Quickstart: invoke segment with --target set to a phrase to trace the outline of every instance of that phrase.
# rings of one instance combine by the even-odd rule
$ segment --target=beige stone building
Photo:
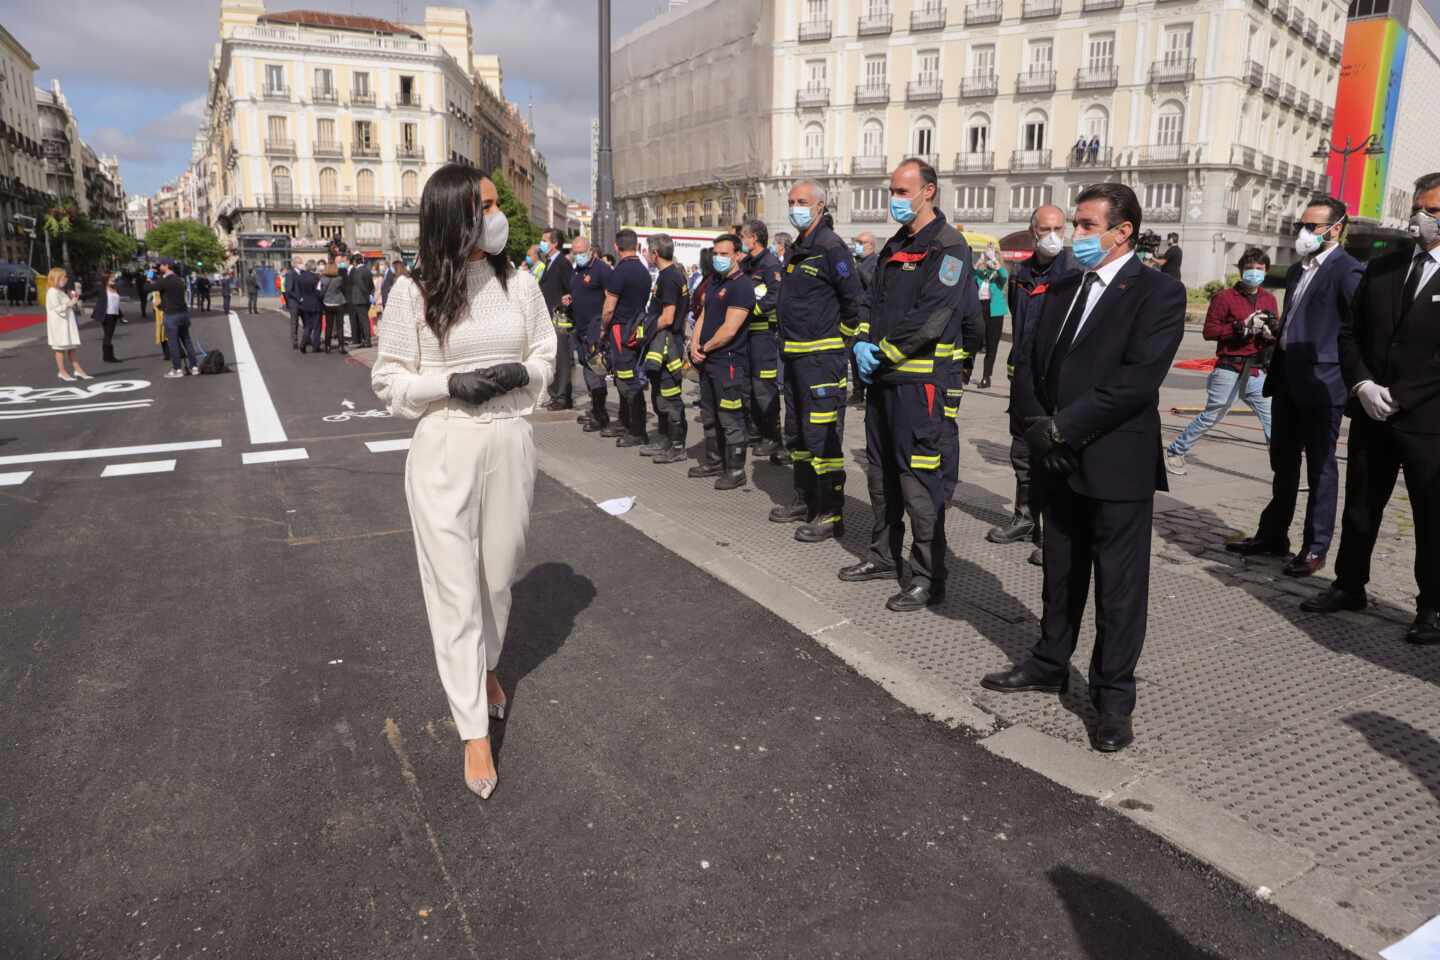
[[[1117,178],[1136,188],[1146,212],[1146,227],[1182,235],[1185,281],[1193,286],[1225,275],[1245,245],[1260,245],[1284,262],[1288,255],[1287,224],[1311,194],[1329,188],[1313,150],[1331,124],[1346,6],[1336,0],[916,0],[698,0],[616,43],[616,196],[624,221],[678,227],[717,227],[749,212],[780,228],[788,184],[805,175],[827,184],[840,231],[887,230],[885,175],[904,156],[923,155],[940,171],[942,207],[954,221],[999,236],[1024,227],[1030,210],[1044,201],[1067,206],[1087,183]]]
[[[35,99],[34,76],[37,66],[30,54],[4,27],[0,25],[0,261],[24,263],[30,251],[31,240],[26,227],[16,221],[15,216],[39,218],[47,202],[43,142]]]

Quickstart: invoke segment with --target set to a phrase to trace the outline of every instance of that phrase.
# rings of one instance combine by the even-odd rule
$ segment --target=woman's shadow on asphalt
[[[512,610],[507,632],[507,639],[496,670],[507,685],[508,704],[512,707],[521,703],[524,679],[565,644],[573,632],[578,617],[593,601],[597,592],[593,582],[565,563],[549,562],[534,567],[512,587]],[[496,757],[504,745],[505,724],[490,725]]]

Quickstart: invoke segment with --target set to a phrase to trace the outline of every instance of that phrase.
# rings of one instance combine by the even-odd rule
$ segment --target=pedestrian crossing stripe
[[[33,471],[21,471],[17,472],[0,473],[0,486],[17,486],[25,482],[33,473]]]

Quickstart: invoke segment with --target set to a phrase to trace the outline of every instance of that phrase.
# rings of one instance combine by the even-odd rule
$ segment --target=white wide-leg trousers
[[[523,558],[533,496],[536,462],[531,424],[522,417],[481,422],[469,417],[432,414],[419,423],[408,455],[405,474],[407,496],[416,542],[418,564],[438,669],[461,739],[486,738],[489,730],[485,670],[494,670],[500,655],[511,608],[511,587]]]

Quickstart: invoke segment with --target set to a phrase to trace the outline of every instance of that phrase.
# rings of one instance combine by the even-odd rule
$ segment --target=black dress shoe
[[[1326,560],[1326,554],[1307,551],[1292,557],[1282,568],[1282,573],[1288,576],[1299,578],[1307,577],[1312,575],[1324,567]]]
[[[591,433],[601,432],[603,436],[603,432],[609,424],[597,422],[593,420],[585,420],[582,425],[582,432]]]
[[[1440,610],[1432,609],[1421,609],[1405,635],[1407,642],[1418,645],[1435,645],[1440,644]]]
[[[1246,556],[1267,555],[1284,557],[1289,555],[1289,544],[1283,541],[1273,541],[1265,540],[1256,536],[1230,542],[1225,545],[1226,551]]]
[[[986,540],[993,543],[1002,544],[1014,543],[1031,537],[1035,529],[1035,523],[1031,517],[1016,513],[1009,524],[993,526],[986,534]]]
[[[919,584],[913,584],[889,598],[886,603],[887,609],[896,612],[915,612],[940,602],[943,598],[944,593],[943,589],[934,590]]]
[[[987,377],[981,380],[979,384],[979,389],[990,389],[991,385],[991,379]]]
[[[816,543],[831,539],[844,538],[844,523],[842,518],[817,518],[815,521],[804,523],[797,527],[793,536],[796,541],[807,543]]]
[[[1069,680],[1068,672],[1056,677],[1048,677],[1032,670],[1023,665],[1017,665],[1005,670],[984,675],[980,682],[983,688],[1004,693],[1029,692],[1062,693],[1068,688]]]
[[[1315,613],[1331,613],[1342,610],[1359,611],[1367,606],[1367,597],[1363,591],[1357,594],[1344,590],[1337,585],[1331,585],[1325,592],[1311,597],[1301,603],[1300,607],[1303,611]]]
[[[1092,736],[1092,744],[1098,752],[1117,752],[1129,746],[1135,740],[1130,716],[1101,712]]]
[[[838,572],[838,579],[847,582],[859,582],[888,579],[894,579],[898,576],[896,567],[892,565],[881,564],[870,560],[866,560],[859,563],[841,568]]]
[[[691,478],[698,478],[719,477],[723,472],[723,466],[719,461],[712,463],[707,463],[703,462],[691,468],[687,471],[687,475]]]

